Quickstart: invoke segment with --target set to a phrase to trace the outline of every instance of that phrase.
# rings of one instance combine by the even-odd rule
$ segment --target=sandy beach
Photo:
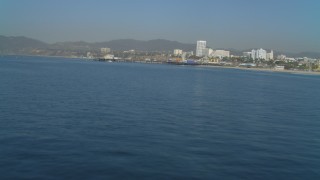
[[[241,69],[240,70],[258,71],[270,72],[285,73],[297,74],[306,75],[320,75],[320,72],[309,71],[305,71],[289,70],[279,70],[264,68],[252,68],[240,67],[236,67],[220,66],[203,66],[205,67],[222,68]]]

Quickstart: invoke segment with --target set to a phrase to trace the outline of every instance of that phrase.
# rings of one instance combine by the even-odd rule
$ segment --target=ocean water
[[[72,59],[37,57],[3,56],[0,61],[0,179],[320,179],[320,76],[251,71],[208,67],[184,66],[126,63],[111,63],[95,62],[77,59]]]

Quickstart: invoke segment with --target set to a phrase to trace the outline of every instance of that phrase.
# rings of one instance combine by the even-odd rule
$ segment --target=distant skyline
[[[99,0],[70,0],[66,1],[32,0],[25,1],[13,0],[0,0],[0,35],[11,36],[24,36],[50,43],[65,41],[78,41],[97,42],[128,38],[140,40],[163,39],[195,44],[197,40],[206,40],[209,47],[214,48],[233,48],[241,50],[252,48],[272,49],[289,52],[311,51],[320,52],[320,0],[271,0],[267,1],[251,0],[109,0],[105,1]]]

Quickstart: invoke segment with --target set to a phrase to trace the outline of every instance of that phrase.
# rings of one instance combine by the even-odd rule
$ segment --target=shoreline
[[[253,71],[257,71],[266,72],[283,73],[295,74],[306,75],[320,75],[320,72],[310,71],[312,72],[308,71],[304,71],[288,70],[278,70],[263,68],[248,68],[242,67],[220,66],[210,66],[202,65],[200,66],[205,67],[219,68],[234,69],[244,70]]]
[[[233,66],[220,66],[208,65],[204,65],[198,64],[200,65],[189,65],[192,66],[204,67],[215,68],[236,69],[241,70],[258,71],[265,72],[284,73],[291,74],[308,75],[312,75],[319,76],[320,74],[320,72],[310,71],[306,71],[288,70],[278,70],[266,68],[249,68]],[[37,55],[0,55],[3,56],[18,56],[37,57],[42,57],[57,58],[76,59],[89,61],[87,60],[92,60],[94,59],[90,59],[78,57],[73,57],[59,56],[55,56]],[[147,64],[169,64],[167,63],[161,62],[163,63],[145,63]],[[137,62],[139,63],[143,63],[145,62]]]

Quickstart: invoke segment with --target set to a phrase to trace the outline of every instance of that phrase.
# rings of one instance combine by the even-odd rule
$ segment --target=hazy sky
[[[97,42],[109,40],[129,38],[141,40],[162,39],[174,40],[186,43],[193,43],[197,40],[207,40],[207,44],[213,48],[235,48],[240,50],[259,47],[291,52],[300,51],[315,51],[320,52],[320,0],[89,0],[85,1],[81,0],[0,0],[0,35],[13,36],[25,36],[51,43],[61,41],[75,41],[82,40],[90,42]]]

